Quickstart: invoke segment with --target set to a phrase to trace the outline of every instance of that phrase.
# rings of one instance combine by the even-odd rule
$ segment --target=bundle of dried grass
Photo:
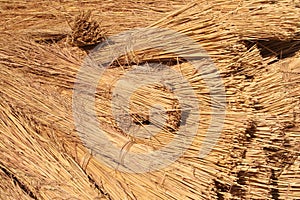
[[[74,126],[71,106],[72,90],[76,74],[85,55],[83,50],[63,44],[38,44],[27,38],[17,38],[5,33],[0,46],[0,66],[1,102],[0,111],[2,119],[0,129],[1,167],[8,174],[14,174],[15,179],[27,187],[26,192],[37,199],[68,198],[90,199],[98,197],[109,199],[254,199],[298,198],[300,192],[297,184],[292,176],[298,176],[297,164],[299,140],[297,107],[298,97],[297,76],[282,78],[283,70],[280,63],[268,65],[270,61],[274,62],[274,55],[263,57],[259,47],[241,43],[245,40],[275,39],[297,39],[298,27],[298,17],[289,14],[298,10],[291,9],[292,5],[286,9],[286,15],[291,22],[287,28],[277,29],[273,28],[282,24],[280,13],[272,15],[271,9],[278,4],[270,5],[260,1],[253,1],[242,3],[221,1],[213,5],[205,5],[201,2],[183,7],[152,25],[171,28],[191,36],[203,46],[212,57],[221,73],[226,90],[227,100],[226,117],[224,123],[224,128],[219,141],[211,153],[203,159],[198,159],[198,152],[211,119],[209,91],[199,74],[195,74],[188,63],[171,64],[172,68],[182,72],[192,85],[201,103],[200,109],[201,123],[193,143],[185,154],[170,166],[162,170],[141,174],[129,174],[112,170],[98,160],[82,144]],[[162,102],[163,106],[170,109],[168,127],[158,136],[158,140],[136,140],[118,128],[110,111],[112,86],[118,78],[131,69],[116,66],[107,70],[98,86],[96,106],[98,117],[102,127],[115,145],[131,151],[141,151],[146,152],[169,141],[176,132],[177,113],[176,101],[169,92],[158,86],[149,86],[135,93],[132,99],[132,116],[145,127],[148,116],[144,114],[153,103]],[[140,52],[135,52],[139,62],[177,59],[172,55],[147,49]],[[128,17],[129,22],[124,29],[130,28],[134,21],[140,21],[136,25],[142,24],[141,19]],[[246,15],[252,22],[241,24],[240,19]],[[124,5],[135,10],[137,6],[126,2]],[[159,6],[163,10],[169,10],[164,2]],[[270,23],[263,24],[257,17],[266,19]],[[268,36],[264,25],[272,30]],[[131,59],[125,59],[126,63],[131,63]],[[157,126],[161,126],[161,122],[155,122]],[[89,177],[95,185],[90,184]],[[124,18],[124,12],[119,15]],[[108,20],[106,26],[112,21]],[[258,21],[257,25],[251,23]]]
[[[89,157],[85,157],[85,149],[76,138],[76,133],[70,133],[70,131],[67,127],[72,127],[72,114],[70,111],[70,104],[64,99],[58,99],[54,98],[47,100],[43,97],[46,96],[59,97],[58,93],[54,93],[55,89],[48,86],[41,87],[33,86],[30,82],[26,83],[28,78],[21,76],[15,76],[13,77],[9,76],[11,68],[7,68],[4,66],[2,71],[2,77],[6,76],[7,80],[18,80],[18,84],[11,85],[9,81],[2,81],[2,87],[7,89],[2,91],[2,98],[9,102],[14,102],[14,105],[18,107],[27,107],[24,111],[30,122],[35,122],[45,128],[39,128],[43,137],[49,138],[53,141],[56,141],[57,148],[64,153],[64,149],[75,158],[76,158],[79,163],[82,163],[82,167],[86,169],[88,173],[92,173],[95,181],[99,176],[100,180],[96,182],[99,184],[103,182],[105,190],[116,198],[126,195],[121,193],[126,192],[116,184],[112,184],[113,180],[111,174],[105,174],[110,169],[99,170],[103,167],[94,159],[89,161]],[[149,179],[146,177],[138,177],[128,176],[132,179],[132,185],[140,179]],[[140,190],[139,188],[134,187],[126,189],[135,190],[135,195],[137,195]],[[29,93],[25,91],[29,84],[32,89]],[[116,178],[116,180],[122,180],[123,175]],[[53,129],[51,130],[47,129],[50,123]],[[32,101],[32,96],[36,99],[33,103]],[[53,117],[48,117],[51,112]],[[34,106],[37,102],[40,106]],[[55,130],[54,136],[52,131]],[[124,142],[120,142],[120,144],[124,144]],[[63,105],[62,102],[66,102]],[[141,192],[140,195],[144,195]],[[75,139],[70,140],[71,138]]]
[[[99,199],[105,195],[98,192],[89,180],[77,163],[66,154],[61,151],[50,141],[41,135],[38,131],[42,131],[35,122],[27,118],[29,116],[21,116],[23,115],[22,111],[16,110],[2,101],[1,106],[1,141],[0,145],[1,153],[1,167],[7,175],[11,175],[17,185],[15,186],[21,186],[24,191],[31,197],[34,199],[52,199],[64,197],[64,198],[85,199]],[[12,194],[9,198],[14,198]]]
[[[76,1],[68,0],[63,2],[58,0],[50,2],[41,0],[33,2],[26,2],[18,0],[9,1],[5,0],[0,0],[1,14],[0,30],[6,32],[12,32],[13,30],[14,35],[26,35],[37,41],[56,42],[64,39],[71,34],[74,20],[81,12],[91,11],[93,14],[93,18],[100,23],[102,28],[110,35],[115,34],[128,29],[140,26],[146,26],[162,18],[167,13],[182,6],[186,3],[181,0],[171,1],[173,2],[159,1],[151,2],[143,1],[138,2],[134,1],[113,1],[107,0],[101,1]]]

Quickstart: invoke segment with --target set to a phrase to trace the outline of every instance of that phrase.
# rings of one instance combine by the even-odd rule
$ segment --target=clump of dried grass
[[[74,23],[72,27],[72,30],[70,42],[73,46],[74,45],[81,47],[99,44],[99,43],[104,41],[105,39],[105,34],[99,23],[99,22],[96,21],[91,19],[91,11],[90,11],[86,13],[81,13],[80,15],[76,17]]]

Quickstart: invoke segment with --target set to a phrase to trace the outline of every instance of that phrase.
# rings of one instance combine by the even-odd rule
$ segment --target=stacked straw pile
[[[292,0],[274,1],[250,0],[184,1],[180,0],[170,1],[79,1],[0,1],[0,99],[0,199],[7,199],[221,199],[300,199],[300,162],[299,151],[300,131],[299,127],[300,113],[299,100],[300,84],[300,3]],[[137,124],[147,128],[148,117],[146,113],[152,105],[159,103],[168,109],[167,126],[163,126],[161,121],[153,122],[163,130],[157,137],[146,140],[136,139],[122,131],[117,125],[110,110],[113,87],[117,80],[135,65],[141,63],[163,63],[181,72],[190,82],[199,100],[201,122],[196,136],[188,150],[177,161],[163,169],[141,174],[126,173],[110,168],[95,158],[92,152],[83,145],[75,128],[72,110],[72,94],[77,72],[90,49],[95,45],[104,41],[109,36],[136,27],[159,27],[172,29],[189,36],[199,43],[210,55],[219,71],[226,90],[226,114],[223,130],[216,145],[207,157],[199,159],[198,155],[202,142],[210,123],[211,101],[208,88],[198,73],[193,71],[189,63],[165,52],[151,49],[144,49],[119,58],[113,64],[105,73],[99,83],[96,95],[96,110],[100,125],[115,145],[128,151],[141,151],[145,153],[162,147],[177,133],[180,107],[176,98],[171,92],[159,85],[150,85],[135,92],[131,99],[132,115]]]

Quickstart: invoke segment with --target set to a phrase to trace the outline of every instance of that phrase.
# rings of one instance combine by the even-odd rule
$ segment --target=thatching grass
[[[168,2],[164,1],[135,3],[130,1],[124,2],[55,2],[51,5],[47,2],[29,2],[25,4],[21,1],[10,2],[0,1],[3,10],[0,15],[4,19],[1,25],[0,52],[0,117],[0,168],[1,182],[8,187],[0,187],[0,197],[4,199],[16,199],[20,194],[22,199],[94,199],[99,198],[114,199],[295,199],[300,197],[299,182],[299,66],[299,9],[293,1],[220,1],[210,3],[200,1],[185,5],[183,1]],[[127,174],[109,168],[98,160],[82,144],[75,129],[72,112],[72,91],[77,72],[86,53],[82,46],[98,43],[102,38],[98,33],[92,42],[72,43],[80,47],[70,45],[68,38],[75,38],[72,28],[81,12],[92,10],[92,18],[101,24],[101,28],[109,35],[135,27],[167,27],[188,35],[201,44],[213,59],[221,74],[227,97],[226,117],[224,123],[224,128],[217,144],[209,155],[203,159],[198,159],[198,153],[211,119],[209,91],[200,75],[191,70],[191,66],[183,61],[167,63],[174,69],[182,72],[192,85],[200,102],[201,123],[196,137],[187,152],[170,166],[162,170],[141,174]],[[98,86],[96,106],[99,121],[101,126],[116,145],[127,150],[147,152],[160,147],[169,141],[176,133],[178,118],[176,99],[168,91],[158,86],[149,86],[135,93],[132,98],[132,117],[139,123],[148,120],[146,112],[152,104],[159,102],[170,110],[167,126],[155,139],[137,140],[122,131],[117,127],[110,111],[111,91],[116,80],[131,69],[132,63],[176,61],[176,56],[150,49],[134,52],[134,57],[128,55],[118,59],[115,66],[107,70]],[[280,56],[283,51],[287,58]],[[163,126],[158,120],[157,126]]]
[[[17,181],[13,180],[13,176],[11,174],[9,177],[8,172],[2,170],[0,172],[0,178],[1,176],[0,183],[0,199],[6,199],[10,200],[19,199],[30,200],[34,200],[28,194],[27,192],[26,194],[22,188],[22,185],[19,185]]]

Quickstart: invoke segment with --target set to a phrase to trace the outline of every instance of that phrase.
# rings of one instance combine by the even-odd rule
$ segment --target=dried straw
[[[281,2],[256,1],[220,1],[206,5],[201,1],[183,6],[184,2],[178,1],[171,3],[160,1],[153,4],[144,2],[138,4],[131,2],[123,2],[123,8],[114,5],[121,2],[110,2],[99,11],[95,12],[98,7],[97,2],[57,3],[51,6],[44,2],[39,9],[33,9],[34,2],[29,3],[22,7],[22,2],[14,2],[13,7],[4,1],[0,2],[5,8],[2,15],[6,24],[2,30],[0,42],[0,83],[1,87],[0,122],[0,173],[5,183],[12,178],[19,182],[2,189],[7,198],[13,199],[18,194],[37,199],[93,199],[97,198],[114,199],[260,199],[299,198],[300,191],[297,179],[299,175],[299,113],[298,61],[289,59],[273,63],[281,58],[279,52],[285,50],[284,55],[290,56],[298,50],[299,22],[298,8],[287,1]],[[167,27],[188,35],[201,44],[213,59],[221,74],[226,90],[227,99],[226,116],[222,133],[217,144],[209,155],[203,159],[198,159],[198,152],[211,119],[209,91],[201,77],[193,71],[188,63],[171,64],[172,69],[180,70],[187,78],[196,92],[200,102],[201,123],[196,137],[189,149],[182,157],[165,169],[142,174],[132,174],[122,173],[109,168],[96,158],[82,144],[74,128],[72,110],[72,90],[77,72],[86,53],[81,49],[71,46],[63,41],[56,43],[57,35],[61,38],[72,37],[71,29],[62,30],[71,19],[75,12],[80,11],[79,5],[88,9],[94,7],[93,18],[102,17],[102,24],[108,35],[137,26]],[[156,140],[135,140],[118,128],[109,110],[111,97],[112,86],[118,78],[131,69],[130,63],[165,60],[175,60],[176,56],[150,49],[146,49],[139,52],[134,52],[135,60],[125,56],[119,59],[119,64],[130,64],[126,68],[117,66],[107,70],[99,84],[97,95],[96,108],[101,127],[116,145],[131,151],[147,151],[160,147]],[[170,109],[168,125],[157,138],[163,144],[168,142],[175,133],[177,120],[176,101],[169,92],[160,87],[148,86],[134,94],[132,98],[133,116],[137,122],[148,121],[145,112],[152,104],[159,102]],[[41,23],[51,12],[55,17]],[[296,45],[289,46],[288,40],[294,40]],[[263,40],[267,40],[267,45],[260,45]],[[264,53],[265,50],[271,50],[272,54]],[[143,14],[136,17],[135,12]],[[162,126],[159,121],[156,126]],[[166,14],[161,12],[173,11]],[[24,20],[20,21],[22,15]]]

